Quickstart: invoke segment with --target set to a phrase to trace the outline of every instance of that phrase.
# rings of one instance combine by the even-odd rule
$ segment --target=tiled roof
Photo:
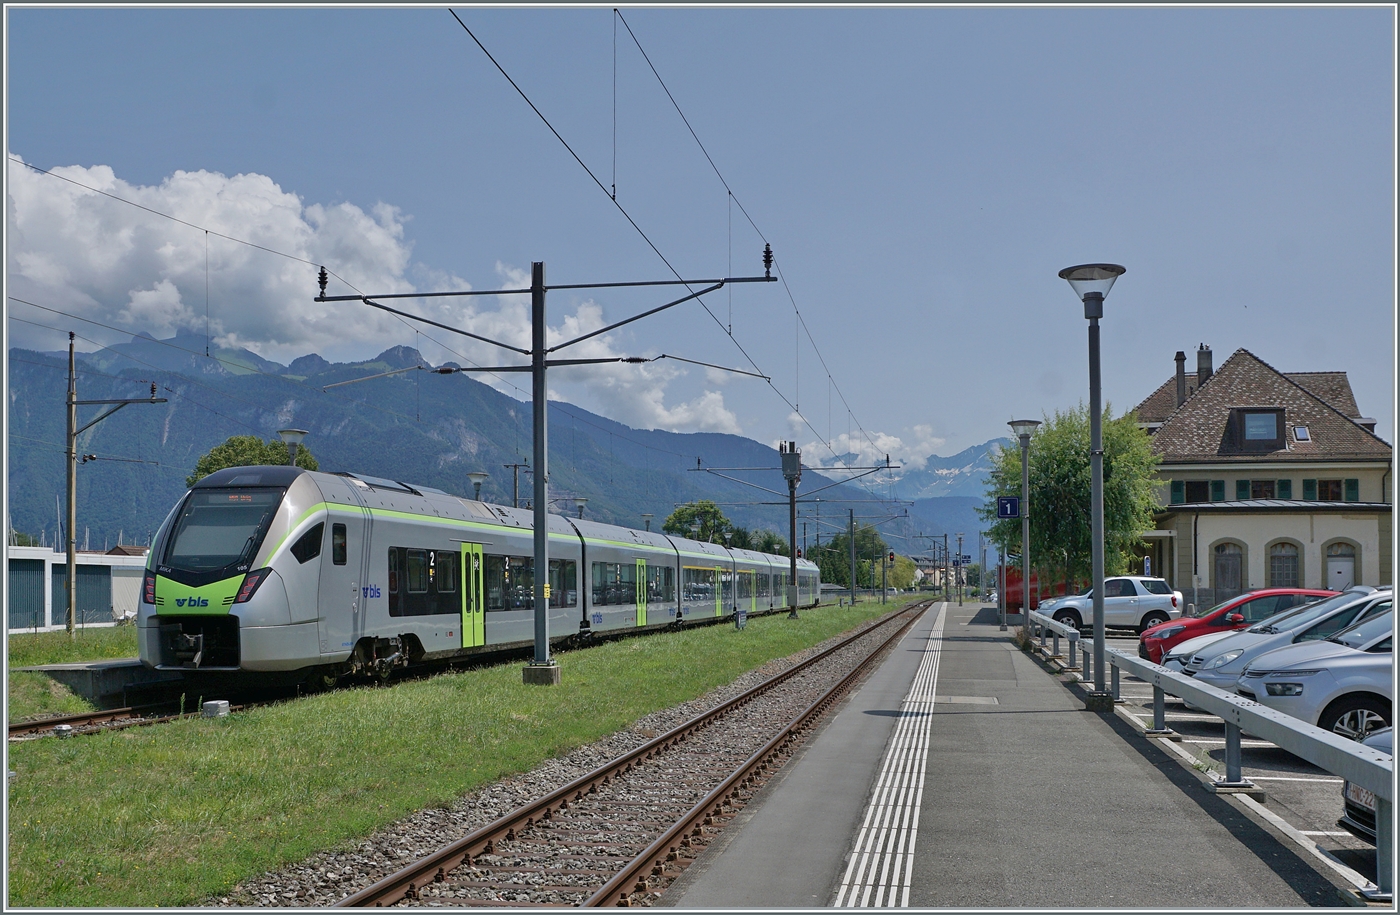
[[[1161,423],[1176,410],[1176,377],[1173,375],[1135,408],[1138,421],[1144,423]],[[1196,389],[1197,374],[1191,373],[1186,375],[1186,395],[1188,400]]]
[[[1348,416],[1316,395],[1307,385],[1332,391],[1338,387],[1337,377],[1345,373],[1299,373],[1301,381],[1279,372],[1243,348],[1238,350],[1191,396],[1164,419],[1152,439],[1152,448],[1166,463],[1236,461],[1310,461],[1335,459],[1390,460],[1391,446],[1352,421]],[[1282,407],[1285,412],[1285,448],[1270,452],[1243,452],[1234,446],[1230,427],[1231,410],[1244,407]],[[1311,441],[1295,442],[1294,427],[1308,426]],[[1355,410],[1354,398],[1348,398],[1350,409]],[[1144,404],[1159,396],[1156,392]],[[1174,377],[1171,382],[1174,401]]]
[[[1284,373],[1285,376],[1350,418],[1362,418],[1345,372],[1300,372],[1298,373]]]

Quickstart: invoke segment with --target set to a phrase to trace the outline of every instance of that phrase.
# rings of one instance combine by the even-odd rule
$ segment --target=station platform
[[[1001,632],[994,607],[935,603],[878,667],[656,903],[685,909],[863,907],[1074,908],[1274,908],[1347,905],[1342,889],[1301,858],[1295,848],[1228,799],[1212,792],[1174,757],[1112,713],[1087,712],[1083,699],[1014,644],[1015,626]]]
[[[92,702],[100,708],[115,708],[130,705],[132,697],[149,693],[182,682],[184,676],[178,672],[158,671],[144,666],[138,657],[97,661],[36,666],[14,669],[45,674],[67,687],[75,694]]]

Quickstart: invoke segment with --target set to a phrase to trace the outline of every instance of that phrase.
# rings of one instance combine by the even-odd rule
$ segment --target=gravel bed
[[[297,864],[244,881],[227,894],[200,902],[206,907],[328,906],[516,809],[585,774],[839,642],[843,635],[782,659],[776,659],[696,699],[643,717],[635,725],[560,757],[547,760],[530,771],[498,781],[457,799],[451,806],[421,810],[353,844],[317,854]],[[800,675],[791,679],[807,683],[790,691],[792,698],[774,713],[782,716],[793,703],[808,702],[832,682],[829,674],[822,676]],[[545,869],[530,881],[555,887],[571,883],[558,869],[589,869],[585,862],[546,864],[532,862],[526,865]],[[601,805],[642,802],[660,809],[670,805],[655,796],[656,785],[638,786],[630,797],[609,793]],[[736,714],[727,729],[752,735],[768,730],[751,718],[756,712]],[[599,835],[599,841],[618,842],[627,839],[615,829]],[[706,730],[709,756],[730,756],[730,752],[713,753],[712,729]],[[691,788],[692,805],[710,789]],[[696,753],[687,767],[703,766],[704,753]],[[645,808],[636,806],[629,819],[636,824]],[[549,897],[527,896],[522,886],[521,900],[549,901]],[[770,705],[776,700],[756,700],[745,708],[757,710],[760,701]],[[615,854],[636,854],[649,840],[630,853],[620,846]],[[627,785],[627,779],[617,779],[617,786]],[[450,898],[433,901],[451,904]],[[510,900],[510,892],[497,897]]]

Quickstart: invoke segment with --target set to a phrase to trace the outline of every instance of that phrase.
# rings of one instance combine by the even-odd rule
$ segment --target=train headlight
[[[247,574],[234,600],[235,604],[247,602],[255,593],[261,584],[270,574],[271,568],[263,568]]]

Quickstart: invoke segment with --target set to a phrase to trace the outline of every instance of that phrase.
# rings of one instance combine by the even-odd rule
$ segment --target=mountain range
[[[308,429],[305,443],[325,471],[349,470],[471,495],[467,471],[489,472],[480,497],[507,505],[514,499],[513,465],[530,461],[532,407],[466,375],[414,370],[427,365],[415,349],[399,345],[363,362],[333,363],[313,353],[283,366],[243,349],[215,348],[206,355],[206,337],[185,333],[163,341],[142,334],[127,342],[76,357],[79,400],[146,398],[153,382],[166,403],[129,405],[79,435],[79,455],[96,455],[77,469],[79,547],[145,542],[186,489],[185,480],[201,455],[234,434],[274,438],[279,428]],[[550,401],[550,493],[557,511],[575,512],[575,497],[586,497],[585,518],[641,528],[643,512],[654,514],[657,529],[678,503],[712,498],[735,524],[787,534],[786,488],[774,448],[737,435],[638,430],[561,401]],[[903,553],[927,549],[916,533],[975,532],[994,440],[947,458],[931,456],[923,469],[875,476],[825,490],[819,520],[815,506],[800,506],[809,538],[844,530],[849,506],[860,520],[910,513],[881,527],[881,534]],[[9,350],[9,522],[14,529],[53,542],[63,510],[67,353]],[[767,471],[735,474],[764,489],[756,489],[704,471],[706,467],[772,467]],[[804,469],[801,492],[844,478],[840,472]],[[522,504],[533,494],[529,471],[520,467],[519,490]],[[108,407],[79,407],[80,427]],[[329,385],[389,372],[398,373],[326,390]]]

